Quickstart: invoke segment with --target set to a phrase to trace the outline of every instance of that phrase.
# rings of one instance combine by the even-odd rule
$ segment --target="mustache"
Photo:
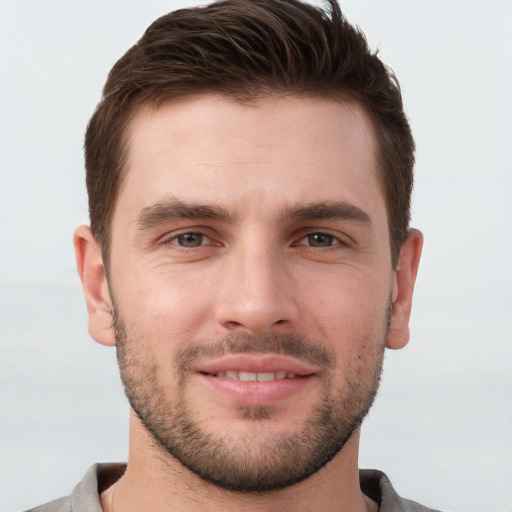
[[[314,343],[299,335],[283,334],[269,334],[258,336],[242,334],[238,335],[230,335],[214,341],[195,342],[191,344],[180,353],[176,360],[177,369],[185,371],[190,370],[196,360],[202,357],[216,358],[231,354],[275,354],[292,356],[324,368],[330,368],[334,366],[334,355],[324,347]]]

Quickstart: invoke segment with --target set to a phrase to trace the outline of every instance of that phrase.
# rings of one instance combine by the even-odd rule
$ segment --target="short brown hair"
[[[85,140],[85,150],[91,229],[102,249],[104,260],[108,266],[111,219],[123,174],[126,152],[125,132],[128,124],[140,106],[149,103],[157,106],[166,100],[203,93],[219,93],[242,103],[271,94],[291,94],[356,101],[364,107],[373,120],[377,143],[377,160],[388,211],[392,264],[396,267],[401,246],[407,234],[410,217],[410,199],[413,181],[414,143],[408,122],[404,113],[399,85],[394,75],[369,48],[364,35],[345,20],[335,0],[329,0],[326,10],[295,0],[223,0],[204,7],[177,10],[158,19],[149,27],[142,37],[113,67],[104,86],[103,97],[89,123]]]

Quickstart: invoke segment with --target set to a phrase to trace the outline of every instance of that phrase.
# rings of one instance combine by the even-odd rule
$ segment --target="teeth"
[[[246,372],[240,371],[239,374],[239,380],[244,381],[257,381],[257,374],[253,372]]]
[[[258,373],[257,376],[257,381],[261,382],[266,381],[270,381],[275,380],[275,373],[273,372],[267,372],[263,373]]]
[[[263,382],[276,380],[291,379],[296,378],[296,374],[294,373],[282,371],[272,372],[261,372],[259,373],[242,371],[230,370],[225,371],[220,371],[215,374],[215,376],[220,377],[225,377],[230,379],[239,380],[247,382]]]

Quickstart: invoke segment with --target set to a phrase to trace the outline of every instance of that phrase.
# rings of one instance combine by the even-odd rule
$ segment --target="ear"
[[[423,236],[420,231],[413,229],[409,233],[400,251],[398,266],[394,278],[392,300],[392,308],[390,322],[390,326],[387,338],[387,347],[393,349],[399,349],[404,347],[409,341],[409,322],[412,303],[413,292],[423,244]]]
[[[77,268],[82,284],[87,305],[89,333],[98,343],[109,346],[115,345],[114,331],[112,325],[112,303],[100,249],[92,234],[91,229],[87,226],[79,226],[74,233],[74,243]]]

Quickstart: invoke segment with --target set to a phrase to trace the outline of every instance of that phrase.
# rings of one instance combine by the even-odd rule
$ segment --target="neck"
[[[173,457],[165,453],[158,447],[137,418],[132,413],[130,436],[130,453],[126,472],[116,484],[102,493],[101,500],[105,512],[130,512],[143,509],[161,512],[169,510],[191,512],[208,511],[238,512],[241,507],[248,512],[288,510],[329,512],[334,511],[366,512],[371,509],[372,503],[362,494],[359,484],[358,459],[359,431],[355,432],[335,459],[317,473],[302,482],[281,490],[264,493],[242,493],[225,490],[204,481],[183,466]]]

